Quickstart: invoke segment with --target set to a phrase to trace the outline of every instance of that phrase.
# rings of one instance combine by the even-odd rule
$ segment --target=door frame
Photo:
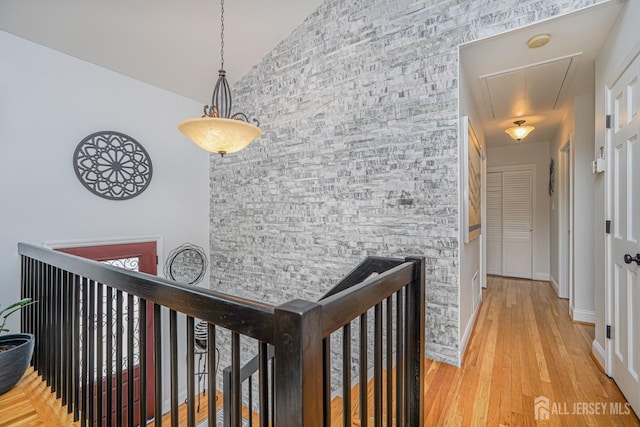
[[[531,258],[530,262],[531,270],[531,280],[535,280],[534,273],[535,270],[534,265],[536,257],[535,256],[535,248],[536,250],[535,241],[536,219],[536,164],[516,164],[518,165],[496,166],[487,167],[487,174],[490,172],[497,172],[514,171],[527,170],[531,171],[532,187],[532,211],[531,213],[532,217],[531,246]],[[502,249],[502,263],[501,261],[502,272],[504,275],[504,246]],[[503,200],[503,211],[504,209],[504,198]],[[504,220],[504,213],[503,215],[503,222]]]
[[[66,251],[66,249],[88,249],[82,254],[76,253],[80,256],[99,261],[109,259],[115,259],[112,257],[131,257],[145,255],[152,255],[143,249],[145,245],[153,244],[155,248],[154,259],[147,259],[146,263],[141,263],[140,268],[145,266],[151,270],[145,272],[157,275],[162,252],[162,238],[158,236],[149,237],[118,239],[67,241],[52,241],[42,243],[46,247],[68,253],[74,253],[74,251]],[[148,419],[152,415],[154,399],[152,394],[148,394],[145,402],[137,401],[132,408],[127,405],[125,410],[130,411],[135,409],[134,418],[139,424],[139,414],[136,404],[144,407]],[[139,384],[139,368],[137,364],[134,370],[134,381],[132,385],[123,371],[123,395],[127,387],[132,387],[136,390]],[[153,341],[147,341],[147,363],[153,359]],[[152,339],[153,317],[147,317],[147,323],[146,327],[148,336]],[[103,404],[107,393],[115,394],[115,387],[111,390],[104,388],[101,398]],[[153,375],[149,375],[146,382],[148,387],[153,387],[155,379]],[[152,301],[147,301],[147,312],[153,309]],[[98,250],[100,255],[96,255],[94,250]],[[106,412],[102,417],[110,417]],[[103,385],[107,380],[103,377]],[[123,252],[123,246],[128,247]],[[113,417],[115,413],[110,415]]]
[[[573,199],[574,186],[573,173],[573,135],[570,134],[567,142],[560,148],[559,195],[558,199],[559,205],[559,235],[565,237],[559,238],[559,253],[560,255],[559,270],[558,298],[569,298],[569,311],[573,312],[573,282],[574,264],[573,255],[574,251],[573,242]]]
[[[163,240],[162,236],[157,235],[155,236],[147,236],[119,238],[84,239],[70,240],[64,240],[46,241],[42,242],[43,246],[50,249],[58,249],[70,247],[79,247],[102,246],[116,245],[138,243],[142,243],[155,242],[158,261],[157,265],[159,266],[164,265],[163,246]]]

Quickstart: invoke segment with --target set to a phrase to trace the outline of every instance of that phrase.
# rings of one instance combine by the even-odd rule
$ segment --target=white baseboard
[[[601,345],[594,339],[592,343],[592,353],[594,357],[598,362],[602,368],[606,370],[605,366],[605,352]]]
[[[589,310],[575,309],[571,310],[572,319],[575,321],[595,324],[596,316],[595,311]]]
[[[480,309],[482,302],[482,293],[480,293],[480,299],[477,305],[475,310],[472,314],[466,327],[460,343],[458,361],[459,359],[459,367],[463,367],[463,360],[464,356],[469,340],[477,319],[477,315]]]
[[[533,278],[535,280],[546,281],[550,281],[551,279],[551,277],[549,273],[534,273]]]
[[[549,276],[549,280],[557,296],[559,296],[559,286],[558,284],[552,276]]]

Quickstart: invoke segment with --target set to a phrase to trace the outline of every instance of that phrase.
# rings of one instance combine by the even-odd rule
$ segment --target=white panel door
[[[637,414],[640,414],[640,261],[640,198],[640,144],[638,140],[640,127],[640,95],[639,91],[640,59],[636,58],[633,64],[623,74],[611,91],[613,127],[612,147],[613,151],[612,178],[613,182],[611,271],[613,291],[612,359],[612,375],[621,390]]]
[[[490,172],[487,174],[486,189],[487,205],[486,209],[487,215],[487,227],[486,238],[487,252],[486,256],[487,270],[488,274],[502,275],[502,177],[502,172]]]
[[[533,174],[531,169],[524,169],[520,170],[509,170],[503,171],[503,225],[502,229],[503,237],[502,259],[503,275],[513,277],[532,279],[532,260],[533,204]]]

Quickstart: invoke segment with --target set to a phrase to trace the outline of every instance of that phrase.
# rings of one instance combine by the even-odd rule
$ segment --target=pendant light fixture
[[[224,0],[221,0],[221,66],[218,79],[214,87],[211,105],[204,105],[204,113],[202,117],[183,121],[178,125],[178,129],[187,136],[196,144],[207,151],[220,154],[222,156],[240,151],[262,134],[258,120],[254,118],[250,121],[246,114],[239,112],[232,115],[232,99],[230,87],[226,78],[226,72],[224,68]]]
[[[508,128],[504,131],[515,140],[519,141],[527,137],[536,127],[530,126],[523,126],[526,121],[524,120],[518,120],[513,123],[517,126]]]

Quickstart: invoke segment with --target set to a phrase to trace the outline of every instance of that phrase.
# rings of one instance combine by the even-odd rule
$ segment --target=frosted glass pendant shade
[[[532,126],[522,126],[526,122],[523,120],[519,120],[513,123],[518,126],[508,128],[505,131],[509,136],[515,140],[519,141],[523,139],[529,135],[529,133],[533,131],[536,128]]]
[[[199,118],[185,120],[178,125],[178,129],[200,147],[207,151],[223,155],[237,152],[243,149],[263,133],[257,126],[244,121],[235,119],[217,118],[206,116]]]

